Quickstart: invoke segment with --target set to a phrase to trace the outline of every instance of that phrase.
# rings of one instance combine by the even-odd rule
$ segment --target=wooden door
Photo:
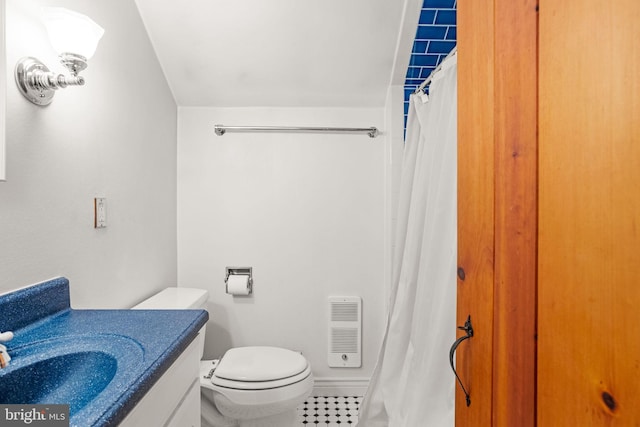
[[[494,120],[494,80],[493,43],[494,33],[492,4],[486,1],[463,0],[458,3],[458,105],[458,267],[457,324],[462,326],[469,315],[475,330],[474,337],[462,343],[457,352],[456,366],[463,382],[471,395],[471,405],[467,407],[461,388],[456,383],[456,426],[491,426],[492,406],[494,245],[494,160],[493,156]]]
[[[537,416],[539,426],[640,426],[640,221],[640,33],[640,0],[540,0],[539,93],[540,112],[539,121],[539,221],[538,330]]]
[[[456,398],[456,423],[460,426],[640,426],[639,382],[640,374],[640,286],[633,280],[640,277],[640,47],[640,2],[636,0],[543,0],[537,1],[485,0],[460,0],[458,4],[459,144],[458,184],[459,238],[458,324],[471,314],[475,335],[458,349],[457,367],[471,394],[471,406],[467,407],[459,389]]]
[[[537,188],[537,8],[535,0],[459,0],[458,5],[458,262],[459,270],[457,319],[460,326],[470,314],[475,335],[460,346],[457,355],[458,369],[471,394],[471,404],[468,408],[459,387],[456,396],[456,425],[461,426],[480,426],[534,427],[535,423],[535,359]]]

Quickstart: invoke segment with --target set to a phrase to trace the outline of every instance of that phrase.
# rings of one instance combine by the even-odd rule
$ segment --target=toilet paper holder
[[[252,272],[252,267],[225,267],[225,290],[228,294],[228,280],[231,275],[248,275],[248,285],[249,295],[252,294],[253,281]]]

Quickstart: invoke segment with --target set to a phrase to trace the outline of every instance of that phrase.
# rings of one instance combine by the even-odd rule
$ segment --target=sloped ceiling
[[[403,12],[403,0],[188,0],[135,0],[170,86],[179,106],[249,107],[253,106],[350,107],[383,107],[392,71]]]

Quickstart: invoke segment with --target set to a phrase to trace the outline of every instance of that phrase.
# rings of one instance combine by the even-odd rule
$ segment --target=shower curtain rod
[[[370,138],[374,138],[380,133],[376,127],[362,128],[329,127],[288,127],[266,126],[234,126],[214,125],[214,128],[216,135],[220,136],[224,135],[227,131],[234,132],[291,132],[314,133],[321,133],[325,132],[332,133],[366,133]]]
[[[457,52],[457,45],[456,45],[445,58],[430,74],[419,86],[414,92],[416,94],[424,90],[424,89],[431,81],[433,77],[437,72],[441,70],[443,63],[445,63],[450,57],[454,56]]]

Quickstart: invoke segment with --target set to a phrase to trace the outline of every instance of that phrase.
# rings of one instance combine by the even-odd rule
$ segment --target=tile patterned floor
[[[362,397],[360,396],[337,397],[333,396],[311,396],[302,404],[297,408],[298,420],[296,427],[300,426],[313,427],[336,427],[355,426],[358,421],[358,412]]]

